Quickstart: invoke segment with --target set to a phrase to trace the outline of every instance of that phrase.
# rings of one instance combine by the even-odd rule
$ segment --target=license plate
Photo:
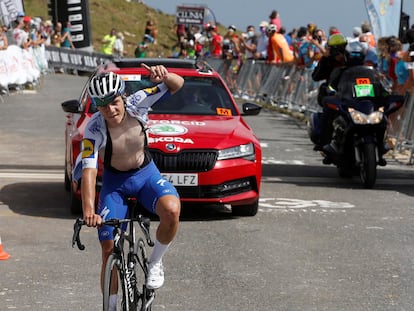
[[[198,186],[198,175],[196,174],[186,174],[176,173],[173,173],[169,174],[162,174],[165,179],[166,179],[175,186]]]

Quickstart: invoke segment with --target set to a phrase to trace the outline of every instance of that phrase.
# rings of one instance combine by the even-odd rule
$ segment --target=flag
[[[400,19],[402,7],[402,0],[365,0],[365,4],[370,23],[372,27],[372,32],[376,38],[378,38],[392,35],[398,37],[399,35]]]

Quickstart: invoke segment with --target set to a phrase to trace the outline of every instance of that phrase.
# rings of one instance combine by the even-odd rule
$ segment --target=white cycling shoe
[[[146,287],[149,289],[157,289],[161,287],[164,283],[164,273],[162,261],[158,262],[152,263],[149,263],[148,267],[148,271],[147,282]]]

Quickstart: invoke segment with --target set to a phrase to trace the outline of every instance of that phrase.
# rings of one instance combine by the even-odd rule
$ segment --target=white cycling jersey
[[[73,170],[73,179],[77,181],[81,178],[83,168],[98,168],[98,163],[99,151],[106,147],[107,137],[107,130],[104,118],[99,111],[92,116],[85,129],[80,152],[76,160],[75,166]],[[168,88],[163,82],[153,87],[140,90],[126,98],[126,110],[129,114],[140,122],[144,127],[148,122],[148,112],[149,108],[165,95],[170,95]]]

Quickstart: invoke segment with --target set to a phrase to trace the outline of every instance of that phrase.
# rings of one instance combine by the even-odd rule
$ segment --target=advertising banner
[[[89,4],[88,0],[48,0],[48,5],[49,15],[51,16],[53,24],[61,22],[64,28],[67,21],[71,22],[71,32],[73,43],[76,48],[86,48],[91,46],[91,32],[89,8]]]
[[[23,5],[22,0],[0,0],[0,24],[10,25],[11,22],[15,20],[19,12],[23,12]]]
[[[205,7],[183,6],[178,6],[176,10],[176,24],[182,24],[199,25],[203,25],[204,21]]]
[[[389,36],[393,35],[398,37],[399,33],[400,23],[400,19],[402,7],[402,0],[365,0],[365,4],[370,22],[372,26],[372,32],[377,39],[381,37]]]

